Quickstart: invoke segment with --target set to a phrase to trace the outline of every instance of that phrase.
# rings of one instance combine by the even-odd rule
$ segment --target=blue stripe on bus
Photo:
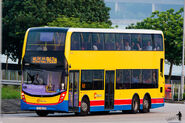
[[[21,102],[21,110],[37,110],[37,107],[44,107],[47,109],[45,110],[56,111],[61,111],[68,112],[68,101],[64,101],[61,103],[54,105],[33,105],[25,103],[22,99]]]
[[[105,111],[104,106],[91,106],[90,108],[90,112],[101,111]]]
[[[114,109],[109,110],[105,110],[104,107],[105,106],[91,106],[90,108],[90,112],[100,111],[109,111],[113,110],[111,111],[116,110],[131,110],[131,105],[116,105],[115,104]],[[80,112],[80,107],[79,110]]]
[[[143,104],[140,104],[140,109],[143,109]]]
[[[114,108],[114,110],[131,110],[131,105],[115,105]]]
[[[114,109],[111,110],[131,110],[131,105],[114,105]],[[90,111],[94,112],[95,111],[108,111],[104,109],[104,106],[91,106],[90,109]],[[151,108],[156,108],[165,106],[164,105],[164,103],[159,103],[161,104],[151,104]],[[140,104],[140,109],[143,109],[143,104]],[[80,111],[80,106],[79,108],[79,113]]]
[[[157,104],[151,104],[151,108],[156,108],[165,106],[164,105],[164,103],[159,103]]]

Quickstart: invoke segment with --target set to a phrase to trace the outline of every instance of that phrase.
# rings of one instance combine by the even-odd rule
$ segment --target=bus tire
[[[80,114],[83,115],[87,115],[89,111],[90,107],[89,105],[91,104],[89,102],[86,98],[82,100],[81,105],[81,110]]]
[[[150,100],[148,96],[145,96],[143,100],[143,109],[141,111],[142,113],[146,113],[150,112]]]
[[[132,100],[132,109],[131,111],[134,115],[135,114],[139,111],[139,106],[140,104],[138,96],[134,96]]]
[[[49,113],[46,111],[36,111],[36,114],[39,116],[44,117],[48,115]]]

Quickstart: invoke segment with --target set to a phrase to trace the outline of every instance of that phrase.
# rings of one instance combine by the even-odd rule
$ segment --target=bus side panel
[[[100,69],[108,70],[125,69],[158,69],[158,88],[144,89],[116,89],[116,87],[115,86],[114,107],[113,111],[114,110],[131,110],[132,97],[136,92],[139,96],[140,100],[140,109],[144,108],[143,107],[143,99],[146,93],[149,93],[151,97],[151,108],[155,108],[159,107],[164,106],[164,74],[163,72],[163,77],[160,76],[160,58],[164,58],[164,51],[144,51],[140,52],[136,51],[111,51],[107,52],[97,51],[70,51],[70,38],[71,32],[68,32],[68,37],[66,42],[65,53],[66,58],[68,61],[71,70],[78,70],[87,69],[91,70]],[[90,102],[90,111],[105,111],[104,108],[105,92],[104,90],[100,91],[92,90],[81,90],[79,96],[79,110],[80,112],[81,101],[84,95],[88,95]],[[98,98],[95,98],[94,93],[102,94],[102,96]],[[163,92],[159,92],[161,87],[163,88]],[[116,79],[115,82],[116,84]]]
[[[82,98],[85,96],[83,95],[87,95],[89,97],[90,103],[90,112],[101,111],[105,111],[104,108],[104,96],[105,98],[104,94],[104,90],[94,90],[88,91],[82,90],[81,92],[80,90],[79,101],[79,111],[80,113],[80,109]]]

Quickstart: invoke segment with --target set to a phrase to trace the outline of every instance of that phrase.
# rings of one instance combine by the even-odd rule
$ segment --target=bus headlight
[[[25,102],[26,102],[25,95],[24,97],[24,92],[21,92],[21,99]]]
[[[59,100],[59,103],[63,102],[64,99],[66,95],[66,92],[62,92],[64,93],[61,93]]]

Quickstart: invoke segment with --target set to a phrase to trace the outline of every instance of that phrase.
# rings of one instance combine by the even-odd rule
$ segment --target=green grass
[[[20,99],[20,86],[16,86],[6,85],[7,86],[2,86],[2,91],[1,89],[2,93],[1,91],[2,95],[2,99]]]

